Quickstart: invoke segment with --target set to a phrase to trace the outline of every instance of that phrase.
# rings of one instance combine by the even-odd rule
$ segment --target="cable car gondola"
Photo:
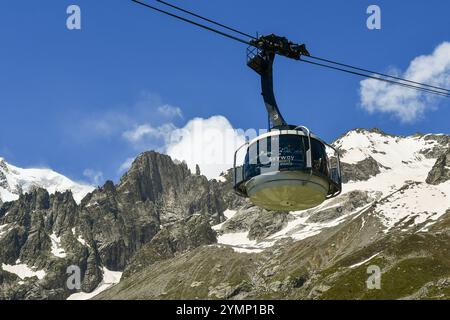
[[[273,64],[276,53],[298,60],[303,55],[309,55],[304,45],[297,45],[290,42],[285,38],[273,35],[259,37],[252,46],[247,49],[247,65],[261,76],[262,94],[269,118],[269,132],[259,136],[237,149],[234,156],[233,174],[234,178],[233,185],[235,190],[239,195],[250,198],[251,202],[260,207],[270,210],[302,210],[314,207],[322,203],[325,199],[337,196],[342,190],[339,155],[336,149],[326,143],[303,126],[288,125],[282,116],[278,108],[273,91]],[[244,149],[246,153],[242,165],[237,165],[238,152]],[[327,149],[334,151],[331,160],[327,153]]]

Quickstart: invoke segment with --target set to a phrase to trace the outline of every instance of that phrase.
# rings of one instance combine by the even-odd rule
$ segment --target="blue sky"
[[[267,118],[260,94],[259,79],[245,64],[245,46],[152,12],[127,0],[44,0],[0,2],[0,38],[2,42],[0,53],[0,156],[21,167],[49,167],[76,180],[89,180],[89,172],[102,173],[100,181],[107,178],[118,180],[122,163],[145,149],[162,147],[164,138],[152,136],[154,140],[133,144],[125,133],[144,125],[165,130],[183,127],[193,117],[208,118],[215,115],[225,116],[234,128],[260,128],[266,126]],[[404,72],[415,57],[430,54],[444,41],[450,41],[449,2],[440,0],[396,1],[371,1],[357,0],[335,1],[290,1],[249,0],[243,1],[173,0],[174,3],[248,32],[276,33],[306,44],[311,54],[381,71],[395,67]],[[450,99],[430,101],[434,108],[413,121],[403,122],[393,113],[370,113],[361,106],[359,92],[361,79],[280,58],[276,62],[276,95],[283,114],[290,123],[306,125],[326,140],[331,141],[346,131],[356,127],[378,127],[389,133],[408,135],[417,132],[450,133]],[[71,4],[80,5],[82,12],[82,30],[69,31],[66,27],[66,8]],[[371,4],[380,5],[382,12],[382,30],[371,31],[366,28],[366,8]]]

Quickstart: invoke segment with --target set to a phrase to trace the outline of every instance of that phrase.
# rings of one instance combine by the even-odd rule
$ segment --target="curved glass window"
[[[302,170],[306,168],[306,154],[305,149],[307,149],[308,142],[306,137],[297,135],[278,135],[261,139],[254,143],[248,147],[244,165],[244,179],[246,180],[263,173],[286,170]]]
[[[311,139],[312,149],[312,167],[314,171],[319,172],[327,176],[328,176],[328,160],[326,150],[326,148],[324,144],[314,139]]]
[[[306,136],[294,135],[277,135],[258,140],[247,148],[247,151],[244,164],[244,181],[261,174],[278,171],[299,170],[303,170],[307,169],[306,152],[309,148],[308,143],[308,139]],[[328,163],[325,146],[320,142],[311,137],[312,151],[312,164],[313,170],[328,176]]]

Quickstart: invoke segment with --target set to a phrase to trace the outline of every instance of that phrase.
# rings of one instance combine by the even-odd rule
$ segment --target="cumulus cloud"
[[[165,152],[174,159],[185,161],[192,172],[195,172],[195,167],[197,163],[201,170],[202,174],[209,178],[213,178],[217,177],[224,171],[233,166],[234,153],[237,148],[245,142],[245,138],[244,133],[234,129],[228,120],[222,116],[214,116],[207,119],[199,118],[195,118],[191,120],[182,128],[173,131],[165,148]]]
[[[424,115],[427,110],[432,110],[440,98],[418,91],[390,84],[372,79],[367,79],[360,82],[360,90],[361,106],[366,110],[371,113],[379,112],[393,115],[403,122],[410,123],[415,121]],[[398,76],[410,80],[424,83],[440,87],[450,87],[450,42],[444,42],[436,47],[432,54],[419,56],[412,60],[406,71],[402,73],[398,70],[390,70],[391,75]]]
[[[124,138],[133,144],[138,146],[147,141],[151,141],[154,139],[158,140],[159,139],[167,140],[170,135],[176,128],[172,123],[168,123],[155,127],[149,124],[145,124],[136,126],[132,129],[125,131],[122,135]]]

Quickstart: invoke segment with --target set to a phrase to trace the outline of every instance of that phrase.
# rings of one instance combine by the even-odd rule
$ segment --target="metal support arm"
[[[248,61],[248,65],[261,76],[261,82],[262,94],[265,105],[269,116],[269,120],[272,127],[276,127],[283,126],[287,125],[287,124],[280,112],[277,104],[274,92],[273,85],[273,64],[275,57],[275,53],[265,51],[261,51]]]
[[[251,42],[253,46],[248,48],[247,53],[248,60],[247,65],[261,76],[261,80],[262,94],[269,117],[270,129],[275,128],[280,128],[288,125],[281,114],[276,101],[273,86],[273,65],[275,57],[278,54],[292,59],[299,60],[302,55],[309,55],[309,54],[304,45],[297,45],[287,40],[286,38],[273,35],[263,36]]]

